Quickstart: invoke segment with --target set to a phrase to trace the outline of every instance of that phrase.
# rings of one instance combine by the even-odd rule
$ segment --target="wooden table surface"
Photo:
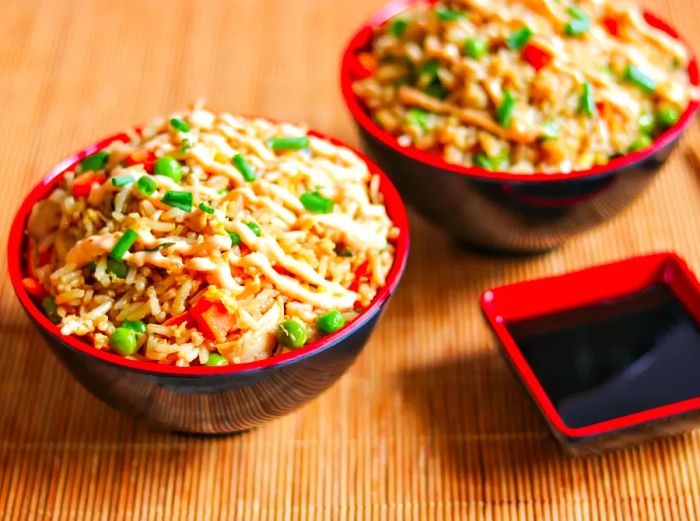
[[[698,519],[700,515],[700,431],[588,459],[571,459],[561,452],[532,404],[501,359],[478,308],[478,294],[490,286],[655,250],[676,250],[700,271],[700,179],[688,160],[688,147],[700,145],[696,124],[648,192],[623,215],[547,255],[519,260],[484,258],[456,249],[443,235],[412,215],[413,249],[403,283],[364,353],[336,386],[297,412],[242,435],[218,438],[196,438],[160,432],[109,409],[82,389],[52,356],[21,311],[8,281],[4,254],[0,256],[0,514],[7,519],[457,519]],[[352,31],[383,0],[170,0],[3,0],[0,4],[0,183],[0,242],[4,249],[11,218],[23,195],[58,160],[99,137],[206,96],[213,109],[300,121],[354,144],[358,141],[338,90],[338,67],[341,49]],[[700,49],[697,0],[656,0],[649,5],[672,22]]]

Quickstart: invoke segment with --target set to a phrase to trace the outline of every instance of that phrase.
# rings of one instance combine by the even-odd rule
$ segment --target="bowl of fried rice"
[[[698,110],[698,67],[692,53],[672,28],[634,3],[605,0],[495,0],[397,0],[384,6],[355,33],[345,50],[341,70],[341,91],[369,154],[393,180],[405,200],[421,214],[456,239],[484,250],[520,253],[544,252],[616,214],[638,196],[659,170]]]
[[[153,120],[149,125],[109,137],[59,163],[25,198],[13,222],[8,245],[8,263],[12,285],[24,310],[60,360],[89,391],[113,407],[169,430],[202,433],[226,433],[244,430],[288,412],[319,394],[341,376],[360,353],[401,277],[408,256],[409,232],[405,209],[393,185],[375,164],[342,143],[301,126],[213,112],[196,103],[191,109]]]

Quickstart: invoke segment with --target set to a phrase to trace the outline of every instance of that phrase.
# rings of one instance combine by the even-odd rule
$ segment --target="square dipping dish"
[[[571,453],[580,454],[624,446],[652,437],[685,431],[700,424],[700,284],[683,260],[674,253],[660,253],[632,258],[563,275],[512,284],[485,291],[480,300],[483,312],[501,344],[505,356],[545,417],[555,435]]]

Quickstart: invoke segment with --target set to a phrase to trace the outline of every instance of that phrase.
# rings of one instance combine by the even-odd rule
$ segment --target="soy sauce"
[[[684,306],[664,284],[656,284],[637,293],[578,309],[508,324],[508,328],[528,363],[564,421],[569,427],[580,427],[700,396],[700,329]]]

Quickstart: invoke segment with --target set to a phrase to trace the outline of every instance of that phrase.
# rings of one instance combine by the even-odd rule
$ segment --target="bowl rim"
[[[686,262],[674,251],[642,254],[558,274],[508,284],[489,289],[481,295],[480,304],[484,317],[498,340],[499,347],[553,430],[573,441],[626,429],[685,413],[700,410],[700,395],[577,427],[568,425],[562,417],[511,333],[507,324],[533,318],[544,317],[558,312],[575,310],[606,300],[627,296],[655,284],[665,284],[696,322],[700,324],[700,283]],[[571,290],[562,294],[562,284]],[[524,300],[524,294],[532,297]]]
[[[385,146],[404,156],[429,166],[456,174],[487,180],[517,181],[523,183],[561,181],[593,177],[628,167],[633,164],[649,158],[678,139],[691,122],[700,105],[700,100],[691,100],[677,122],[655,139],[651,145],[644,149],[615,158],[602,165],[597,165],[587,169],[568,172],[547,172],[518,173],[506,171],[492,171],[473,166],[465,166],[447,162],[438,154],[421,150],[412,146],[401,146],[398,142],[397,138],[376,124],[364,108],[352,89],[352,85],[357,79],[353,77],[353,71],[358,68],[357,52],[365,49],[375,30],[400,12],[416,4],[433,4],[437,0],[394,0],[381,7],[365,21],[353,35],[343,51],[340,74],[340,85],[344,101],[353,118],[365,132]],[[688,53],[689,59],[687,71],[690,82],[695,87],[700,86],[700,76],[695,55],[685,39],[670,25],[646,9],[643,12],[648,23],[654,27],[663,31],[683,45]]]
[[[262,360],[218,367],[199,366],[179,367],[150,361],[132,360],[111,352],[101,350],[73,335],[62,335],[58,327],[50,322],[27,292],[23,284],[22,259],[26,225],[31,210],[35,203],[48,196],[50,192],[60,181],[65,173],[82,159],[106,147],[114,141],[129,141],[129,135],[125,132],[114,134],[82,149],[56,164],[31,190],[23,200],[13,219],[7,245],[9,274],[12,286],[23,308],[37,325],[62,344],[105,363],[114,365],[137,372],[177,377],[220,376],[254,372],[288,365],[319,353],[335,345],[356,333],[378,313],[396,289],[406,266],[410,241],[410,231],[406,209],[400,195],[387,175],[365,155],[339,140],[312,129],[307,129],[307,135],[324,139],[335,145],[351,150],[366,163],[371,173],[379,175],[379,190],[383,197],[387,213],[400,233],[394,241],[395,247],[394,262],[387,276],[386,284],[381,288],[367,307],[353,320],[344,327],[303,347],[287,353],[272,356]],[[251,119],[274,119],[242,116]]]

